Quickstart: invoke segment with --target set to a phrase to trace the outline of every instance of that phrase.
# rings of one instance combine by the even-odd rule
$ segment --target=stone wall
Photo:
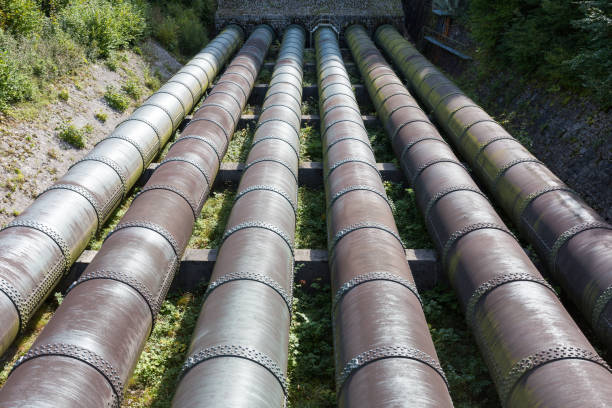
[[[404,14],[401,0],[342,0],[338,1],[320,0],[301,1],[297,0],[219,0],[218,7],[215,17],[215,26],[218,31],[228,24],[233,23],[240,25],[249,33],[257,25],[263,23],[269,24],[280,34],[288,24],[296,23],[301,25],[309,31],[313,30],[320,24],[331,24],[342,33],[345,28],[352,24],[359,23],[371,31],[383,24],[392,24],[403,32],[404,28]]]

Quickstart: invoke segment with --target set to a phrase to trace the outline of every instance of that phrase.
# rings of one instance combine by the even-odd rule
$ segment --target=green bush
[[[4,28],[8,29],[13,33],[19,35],[27,35],[31,33],[38,32],[41,25],[45,17],[38,4],[35,0],[0,0],[0,28]]]
[[[5,111],[11,103],[17,102],[31,98],[33,93],[33,86],[27,77],[20,71],[18,66],[6,51],[0,51],[0,111]]]
[[[612,89],[612,48],[610,41],[612,30],[612,3],[606,0],[595,0],[579,1],[577,8],[575,0],[471,0],[469,7],[469,26],[473,35],[484,51],[482,61],[497,68],[509,66],[531,79],[543,80],[549,83],[558,84],[566,88],[587,88],[605,102]]]
[[[63,123],[59,128],[59,132],[58,137],[62,140],[79,149],[84,148],[87,140],[87,135],[91,133],[93,129],[90,124],[80,129],[72,124],[67,123]]]
[[[146,27],[146,23],[142,6],[127,0],[116,0],[112,1],[102,0],[75,0],[66,6],[59,14],[59,19],[64,29],[68,32],[79,42],[89,47],[93,55],[108,56],[112,50],[124,47],[142,36]]]
[[[141,87],[137,78],[131,75],[122,86],[122,90],[134,100],[136,101],[140,99],[142,95],[143,91]]]
[[[112,86],[108,86],[105,93],[104,98],[110,107],[120,112],[127,110],[130,105],[130,101],[127,95],[123,94],[118,91]]]
[[[208,28],[212,23],[216,6],[216,1],[210,0],[200,0],[192,1],[182,0],[168,1],[152,0],[149,15],[150,24],[153,36],[167,49],[184,56],[189,56],[194,54],[204,47],[208,41]]]

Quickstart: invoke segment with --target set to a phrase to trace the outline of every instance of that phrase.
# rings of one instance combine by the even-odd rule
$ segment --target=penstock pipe
[[[393,71],[361,26],[352,26],[347,31],[347,40],[379,116],[389,136],[404,173],[415,191],[430,234],[441,255],[441,262],[454,288],[495,383],[503,407],[606,407],[612,405],[612,374],[609,367],[590,344],[557,298],[555,292],[543,278],[464,167]]]
[[[499,204],[513,220],[547,265],[550,274],[561,286],[610,350],[612,350],[612,227],[542,163],[428,61],[391,26],[381,26],[374,36],[408,81],[416,94],[431,112],[454,146],[468,162]]]
[[[92,237],[104,224],[150,163],[156,157],[183,119],[192,109],[209,86],[221,68],[242,42],[243,32],[239,26],[228,27],[115,129],[111,134],[98,143],[90,153],[74,164],[61,179],[46,190],[22,213],[0,232],[0,355],[8,348],[20,330],[24,329],[31,317],[86,247]]]
[[[256,129],[252,145],[211,278],[173,403],[173,407],[283,407],[285,402],[287,387],[286,377],[293,284],[293,245],[296,225],[299,136],[301,112],[303,55],[305,32],[301,27],[293,25],[287,28]]]
[[[246,103],[274,34],[269,26],[259,26],[251,35],[196,113],[141,191],[115,229],[107,238],[96,256],[81,276],[71,287],[59,308],[27,353],[17,362],[0,393],[0,407],[119,407],[126,383],[133,371],[192,233],[193,225],[207,197],[240,115]]]
[[[336,34],[329,28],[321,28],[315,32],[322,142],[324,154],[324,175],[327,203],[328,246],[333,298],[332,308],[335,351],[337,396],[339,407],[376,407],[389,406],[452,407],[446,377],[439,363],[410,269],[406,261],[404,250],[380,176],[375,166],[376,162],[341,55]]]

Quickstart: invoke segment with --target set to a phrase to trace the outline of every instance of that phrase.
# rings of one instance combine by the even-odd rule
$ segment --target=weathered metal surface
[[[507,407],[607,407],[612,405],[612,374],[608,366],[598,355],[558,300],[554,291],[542,277],[453,152],[381,55],[362,27],[354,26],[347,31],[347,37],[378,113],[392,141],[393,148],[407,177],[411,180],[429,231],[441,255],[441,263],[454,287],[495,382],[502,404]]]
[[[414,282],[384,189],[383,183],[375,165],[375,159],[347,73],[343,64],[335,33],[330,28],[322,28],[315,33],[320,101],[321,131],[325,156],[324,174],[328,209],[328,240],[332,288],[334,294],[333,313],[337,395],[340,407],[384,406],[452,407],[452,403],[449,395],[445,376],[440,367]]]
[[[376,32],[376,40],[393,59],[416,93],[434,116],[453,144],[468,162],[493,195],[547,264],[549,273],[561,286],[609,348],[612,348],[612,227],[554,174],[428,61],[391,26],[383,26]]]
[[[296,221],[298,155],[295,150],[299,143],[302,71],[305,33],[300,26],[290,26],[285,33],[271,81],[271,85],[256,130],[244,173],[242,177],[207,291],[206,296],[173,402],[173,407],[225,407],[229,406],[260,407],[283,407],[287,390],[286,376],[293,283],[293,244]]]
[[[127,119],[121,123],[84,158],[73,165],[59,181],[44,192],[19,216],[4,229],[0,233],[0,355],[10,345],[20,328],[24,328],[33,313],[52,290],[63,275],[84,249],[93,235],[103,224],[154,158],[161,150],[183,118],[193,107],[223,65],[242,41],[242,30],[233,26],[228,28],[198,54]]]
[[[109,234],[97,255],[65,297],[63,302],[27,354],[18,361],[0,393],[0,407],[119,407],[124,387],[134,368],[191,234],[195,219],[209,192],[220,162],[217,152],[224,154],[233,131],[232,117],[238,117],[243,108],[274,34],[268,26],[262,26],[253,33],[201,107],[194,115],[194,119],[170,149],[167,155],[113,232]],[[232,46],[223,51],[231,54]],[[196,134],[203,139],[189,137]]]

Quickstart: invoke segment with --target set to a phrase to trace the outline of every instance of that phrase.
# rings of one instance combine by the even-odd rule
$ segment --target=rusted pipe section
[[[92,237],[112,213],[153,159],[161,150],[184,117],[192,109],[219,71],[242,41],[243,33],[239,27],[231,26],[226,29],[145,102],[127,119],[121,123],[85,157],[74,164],[60,180],[46,190],[19,216],[0,232],[0,354],[4,352],[14,339],[18,331],[26,326],[31,316],[82,252]]]
[[[71,287],[63,302],[26,355],[19,359],[0,393],[0,407],[118,407],[127,381],[133,370],[192,233],[192,227],[209,192],[239,116],[245,105],[273,36],[272,28],[261,26],[255,30],[183,132],[132,204],[116,228],[108,236],[97,255],[78,280]]]
[[[455,290],[496,384],[502,404],[506,407],[612,407],[612,374],[605,361],[601,359],[558,300],[554,291],[542,277],[464,167],[376,48],[363,27],[353,26],[347,30],[347,40],[380,118],[385,127],[404,172],[414,189],[429,230],[441,256],[441,261]]]
[[[293,280],[293,246],[295,231],[297,203],[297,179],[302,88],[302,73],[305,32],[300,26],[288,27],[284,37],[245,168],[206,294],[206,298],[199,318],[173,403],[173,407],[284,407],[287,388],[286,377]]]
[[[404,248],[398,233],[381,178],[375,166],[376,162],[346,70],[343,63],[335,32],[328,28],[321,28],[315,33],[322,137],[324,153],[324,174],[327,202],[328,243],[333,297],[333,315],[337,396],[340,407],[389,406],[453,407],[445,375],[438,361],[411,272],[405,258]]]
[[[476,173],[547,264],[550,274],[563,288],[610,349],[612,349],[612,226],[607,223],[574,192],[505,130],[430,63],[406,40],[392,26],[382,26],[376,33],[376,41],[382,46],[410,83],[416,94],[432,113],[455,147],[470,164]]]

